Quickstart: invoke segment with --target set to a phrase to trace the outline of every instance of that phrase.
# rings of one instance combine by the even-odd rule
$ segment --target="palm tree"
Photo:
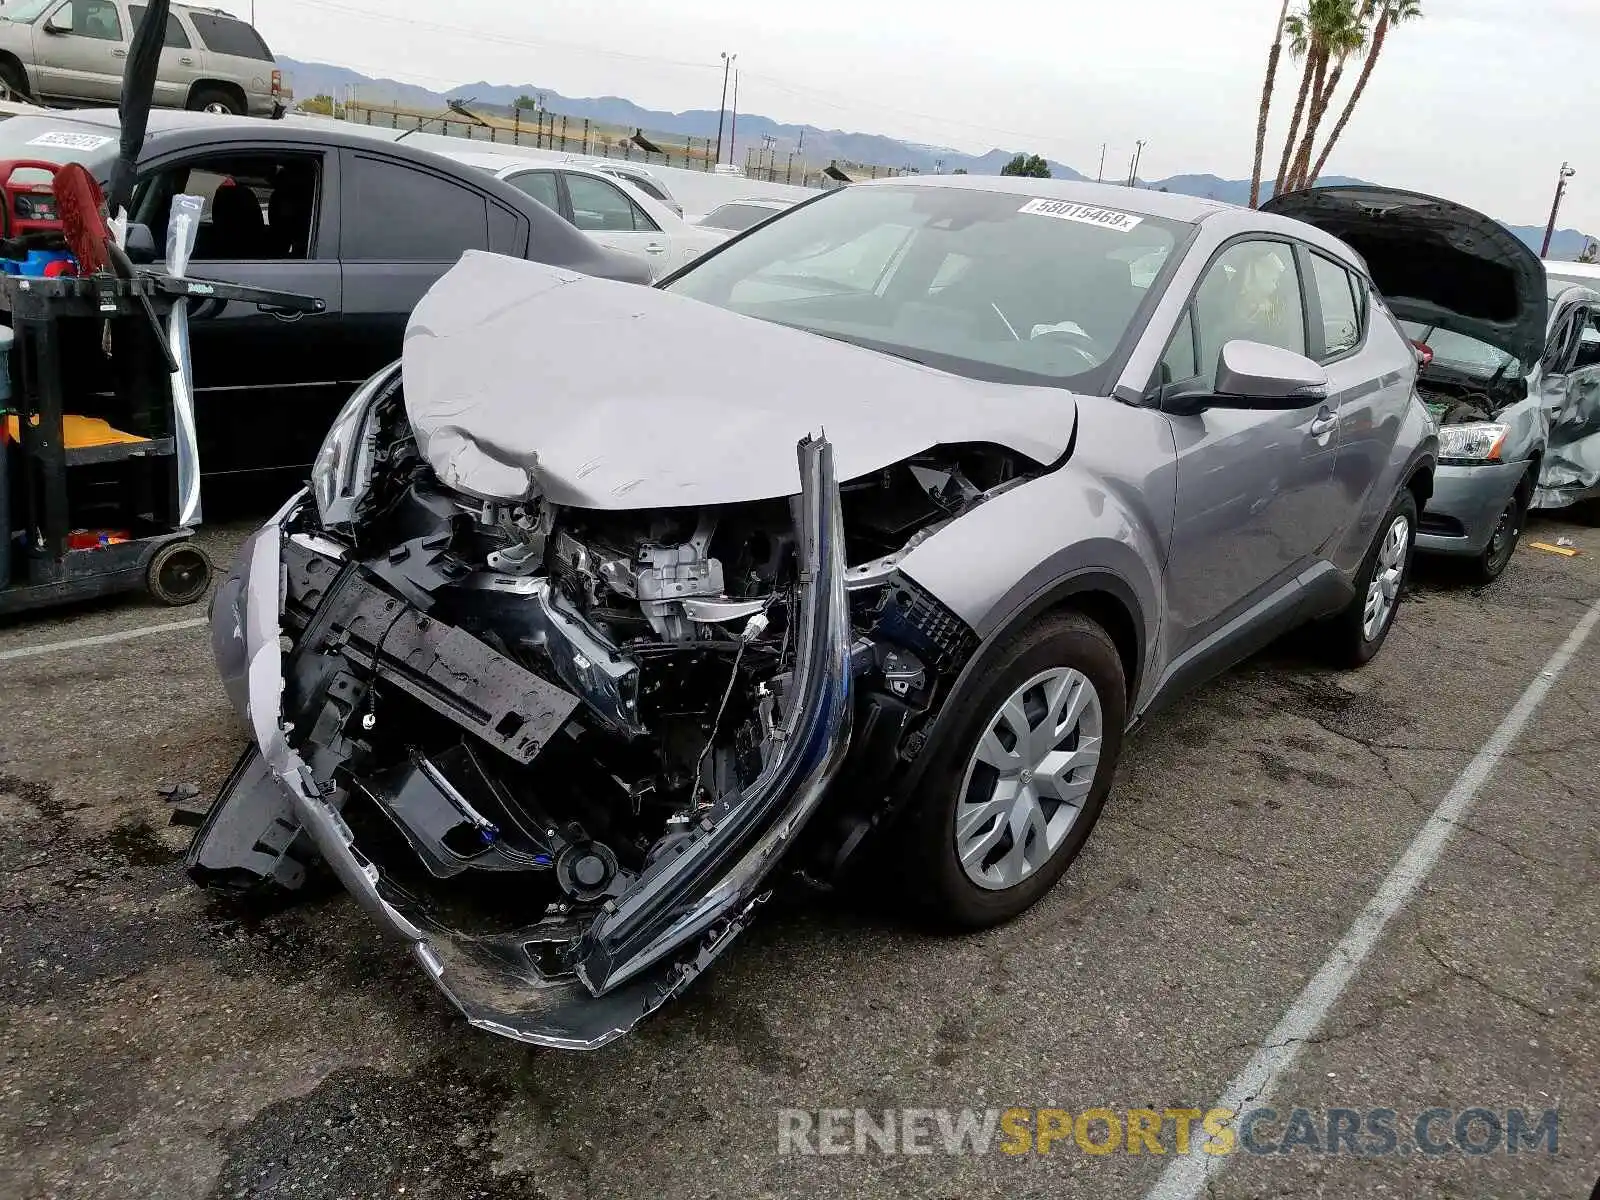
[[[1322,173],[1334,146],[1344,131],[1358,102],[1363,94],[1385,42],[1386,35],[1393,25],[1420,18],[1422,14],[1421,0],[1381,0],[1382,7],[1370,39],[1370,47],[1353,90],[1307,180],[1307,186],[1313,186]]]
[[[1305,187],[1316,136],[1341,78],[1345,63],[1350,55],[1360,53],[1366,46],[1366,21],[1370,18],[1378,0],[1363,0],[1359,12],[1355,0],[1322,0],[1313,4],[1321,50],[1305,132],[1286,181],[1286,191]]]
[[[1300,88],[1274,186],[1274,194],[1280,194],[1284,189],[1284,184],[1314,75],[1316,52],[1313,42],[1311,16],[1308,8],[1308,12],[1296,13],[1286,18],[1283,27],[1289,38],[1291,58],[1305,61]],[[1313,5],[1317,0],[1309,0]]]
[[[1279,17],[1275,26],[1274,40],[1269,55],[1259,111],[1249,205],[1254,209],[1259,205],[1261,179],[1271,97],[1275,88],[1276,74],[1280,59],[1288,11],[1289,0],[1282,0]]]

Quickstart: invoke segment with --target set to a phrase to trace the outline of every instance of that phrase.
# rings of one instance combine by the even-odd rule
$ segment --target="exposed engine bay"
[[[903,554],[946,522],[1038,472],[1038,465],[996,446],[945,446],[839,485],[826,440],[801,442],[801,496],[701,508],[599,511],[558,507],[537,494],[519,502],[477,499],[445,487],[416,450],[397,378],[372,404],[359,447],[373,483],[351,505],[301,503],[281,520],[282,764],[246,758],[190,850],[190,873],[208,886],[297,888],[319,856],[401,937],[474,1023],[523,1040],[581,1048],[609,1041],[686,984],[742,927],[771,886],[766,877],[778,860],[813,883],[835,878],[869,829],[888,815],[887,785],[977,641],[968,628],[894,568]],[[267,772],[291,783],[267,826],[229,798],[259,788]],[[263,747],[261,701],[252,661],[249,709]],[[843,773],[851,786],[822,793]]]

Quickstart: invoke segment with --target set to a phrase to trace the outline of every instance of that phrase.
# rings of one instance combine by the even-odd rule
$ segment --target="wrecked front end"
[[[422,465],[382,517],[345,540],[323,526],[309,497],[299,496],[249,542],[214,611],[214,646],[230,692],[249,720],[256,742],[234,773],[189,852],[190,871],[204,884],[300,886],[307,866],[320,858],[378,923],[408,944],[417,960],[474,1024],[521,1040],[579,1049],[605,1044],[681,989],[745,927],[770,871],[821,800],[849,745],[851,717],[850,625],[846,608],[839,494],[827,441],[810,438],[798,446],[802,487],[767,563],[747,563],[750,586],[692,605],[672,598],[703,593],[705,562],[666,546],[624,585],[641,598],[637,612],[609,618],[592,607],[605,571],[628,569],[583,547],[545,511],[468,502],[424,481]],[[612,640],[630,620],[677,636],[654,655],[621,652]]]
[[[975,642],[971,631],[895,569],[899,557],[947,520],[1020,480],[1014,456],[976,446],[918,456],[841,487],[828,440],[808,437],[797,444],[799,495],[697,508],[598,511],[556,505],[537,495],[514,502],[486,500],[446,486],[416,449],[397,368],[371,381],[336,424],[310,491],[295,498],[246,545],[213,610],[214,649],[227,691],[255,737],[188,851],[191,876],[211,888],[297,890],[324,863],[382,928],[399,939],[474,1025],[518,1040],[571,1049],[604,1045],[684,988],[747,925],[781,865],[815,882],[832,876],[887,811],[888,780],[918,748],[917,735]]]

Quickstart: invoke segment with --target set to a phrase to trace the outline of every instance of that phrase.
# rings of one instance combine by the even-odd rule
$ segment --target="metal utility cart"
[[[206,594],[211,565],[179,518],[179,455],[190,455],[185,471],[199,472],[193,441],[179,436],[173,396],[174,362],[162,322],[180,298],[246,301],[307,313],[321,310],[321,300],[210,280],[175,278],[157,270],[136,270],[130,278],[104,273],[84,277],[0,275],[0,319],[8,320],[14,337],[10,355],[12,390],[0,463],[0,528],[8,535],[0,549],[0,614],[145,588],[154,598],[171,605],[190,604]]]

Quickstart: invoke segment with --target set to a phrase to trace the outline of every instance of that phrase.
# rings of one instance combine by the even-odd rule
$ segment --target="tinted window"
[[[67,29],[77,36],[112,41],[122,41],[123,37],[120,16],[117,6],[112,0],[73,0],[70,4],[54,14],[51,20],[58,27]]]
[[[292,154],[212,155],[171,166],[138,182],[133,200],[134,219],[148,226],[164,251],[173,197],[181,193],[200,197],[204,204],[191,258],[196,261],[265,260],[305,259],[318,256],[315,231],[321,172],[320,155]],[[331,246],[321,256],[332,258]]]
[[[489,248],[496,253],[516,256],[521,254],[524,248],[519,231],[520,221],[516,214],[497,203],[491,202],[489,206]]]
[[[1286,243],[1253,241],[1238,243],[1225,250],[1210,267],[1197,292],[1194,305],[1196,350],[1202,377],[1212,380],[1221,348],[1231,340],[1246,340],[1282,348],[1301,354],[1306,354],[1305,320],[1294,253]]]
[[[657,228],[647,215],[617,187],[600,179],[568,172],[566,176],[569,197],[573,211],[573,223],[580,229],[588,231],[621,232],[651,231]]]
[[[1355,280],[1344,268],[1318,255],[1311,255],[1312,277],[1321,308],[1324,358],[1331,358],[1347,353],[1359,346],[1362,338],[1361,311]]]
[[[488,249],[486,197],[459,184],[407,165],[353,154],[348,158],[349,170],[341,177],[342,210],[341,259],[357,261],[454,262],[466,249]]]
[[[164,46],[184,49],[191,48],[191,44],[176,15],[169,12],[164,37]],[[129,12],[134,31],[137,30],[143,19],[146,10],[145,6],[135,5],[130,7]]]
[[[1181,222],[1098,205],[965,188],[887,184],[838,190],[753,229],[677,276],[670,289],[735,311],[876,348],[972,377],[998,381],[1054,383],[1097,390],[1129,332],[1144,292],[1134,282],[1131,263],[1173,248],[1190,228]]]
[[[543,171],[531,171],[509,176],[505,181],[555,212],[560,213],[557,178],[553,172]]]
[[[258,34],[249,24],[225,16],[191,11],[189,16],[206,48],[212,52],[272,62],[273,57]]]

